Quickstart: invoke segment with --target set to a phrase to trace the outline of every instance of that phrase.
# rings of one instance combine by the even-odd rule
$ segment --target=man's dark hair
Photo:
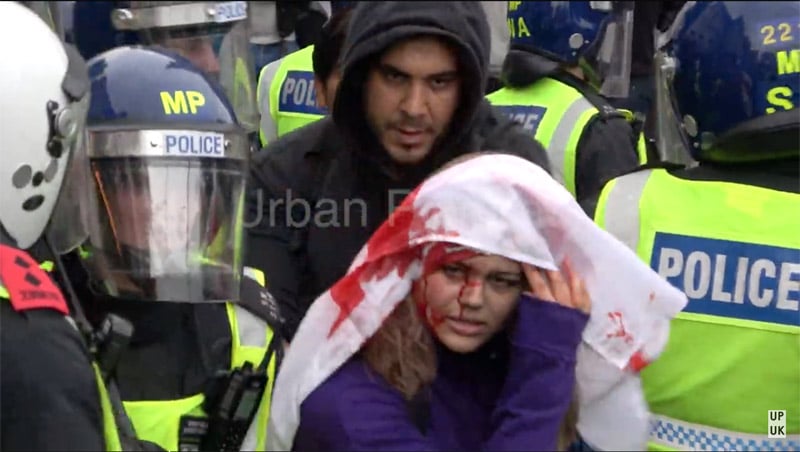
[[[336,67],[345,41],[346,33],[349,23],[352,8],[345,8],[333,14],[323,27],[319,39],[315,44],[312,57],[314,76],[325,82],[330,75],[331,75]]]

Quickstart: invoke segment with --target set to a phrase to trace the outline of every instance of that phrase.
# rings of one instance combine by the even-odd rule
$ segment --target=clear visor
[[[241,248],[243,221],[243,199],[247,159],[162,156],[91,158],[90,167],[92,185],[87,210],[90,255],[86,265],[93,280],[102,284],[101,290],[115,297],[153,301],[184,302],[221,302],[238,300],[241,269]],[[183,146],[189,149],[205,145],[194,145],[187,141]],[[239,143],[247,143],[243,137]],[[246,147],[241,153],[247,155]]]
[[[89,177],[89,168],[86,150],[87,135],[85,131],[78,137],[69,165],[65,173],[64,180],[58,201],[51,216],[50,222],[47,229],[47,237],[50,245],[57,254],[64,254],[69,253],[85,242],[88,236],[88,230],[85,216],[81,204],[86,197],[86,186],[85,182]]]
[[[684,138],[680,119],[676,115],[677,111],[674,107],[670,88],[675,71],[675,61],[662,50],[657,50],[654,57],[655,107],[655,130],[657,147],[661,160],[690,166],[694,161],[691,156],[688,143]]]
[[[155,45],[173,50],[188,59],[197,67],[216,80],[222,85],[242,127],[248,132],[258,131],[258,112],[256,104],[255,77],[249,45],[250,33],[247,18],[247,2],[192,2],[192,3],[114,10],[113,21],[116,28],[138,31],[146,45]]]
[[[633,9],[632,2],[589,2],[605,4],[610,3],[614,5],[605,28],[596,57],[598,74],[602,82],[600,93],[606,97],[625,98],[629,95],[633,29]]]
[[[85,183],[88,165],[86,119],[90,104],[89,83],[85,63],[75,48],[69,45],[64,45],[68,58],[68,68],[62,88],[71,100],[68,106],[53,118],[54,136],[48,146],[54,144],[69,156],[58,200],[51,215],[45,234],[48,242],[55,253],[64,254],[78,247],[86,238],[88,234],[84,216],[80,214],[80,201],[85,198]]]

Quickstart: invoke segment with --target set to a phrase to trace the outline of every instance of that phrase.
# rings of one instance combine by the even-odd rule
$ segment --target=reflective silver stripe
[[[632,251],[636,252],[640,233],[640,226],[639,203],[645,186],[653,170],[647,170],[630,174],[617,178],[607,198],[604,219],[604,229],[628,246]]]
[[[214,2],[187,2],[183,4],[176,2],[156,6],[151,2],[139,2],[135,7],[123,9],[126,13],[121,13],[116,9],[111,17],[113,25],[119,30],[139,30],[155,28],[196,26],[198,25],[218,23],[217,12]],[[247,19],[246,2],[244,2],[243,16],[233,20],[240,21]]]
[[[85,148],[89,157],[107,158],[126,157],[140,158],[145,157],[167,157],[179,154],[175,151],[171,154],[167,147],[167,137],[171,135],[186,136],[191,136],[199,132],[195,130],[179,129],[141,129],[139,130],[94,130],[89,133],[91,137]],[[208,132],[221,135],[221,144],[227,142],[224,148],[218,147],[220,154],[203,154],[207,156],[248,160],[250,155],[248,137],[243,131],[228,131],[226,132]]]
[[[589,101],[582,97],[578,97],[568,108],[562,117],[555,130],[547,147],[548,155],[550,157],[552,173],[555,179],[563,185],[565,184],[564,168],[566,157],[568,142],[578,120],[585,112],[596,109]]]
[[[240,306],[234,304],[234,308],[239,336],[240,346],[259,347],[263,348],[266,347],[266,339],[268,326],[266,322],[256,316]]]
[[[271,101],[270,96],[272,83],[283,61],[283,57],[266,65],[259,74],[257,91],[258,101],[258,106],[261,117],[260,126],[261,130],[261,134],[266,143],[270,143],[278,137],[277,124],[271,113],[270,106]]]
[[[788,435],[784,438],[768,438],[766,417],[763,424],[764,434],[752,434],[729,431],[682,421],[659,415],[651,415],[651,424],[650,441],[656,444],[680,450],[702,450],[751,451],[755,450],[766,451],[795,451],[800,450],[800,435]],[[768,415],[764,411],[764,416]]]

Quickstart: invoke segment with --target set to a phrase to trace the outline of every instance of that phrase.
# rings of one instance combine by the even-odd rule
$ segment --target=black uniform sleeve
[[[306,250],[307,225],[303,224],[307,199],[308,165],[303,156],[303,152],[307,145],[293,141],[297,134],[293,133],[285,136],[259,152],[254,159],[249,177],[246,197],[247,245],[245,253],[245,265],[256,268],[264,272],[268,289],[275,298],[285,321],[281,333],[285,338],[290,339],[305,314],[307,304],[299,299],[300,288],[307,278],[308,260]]]
[[[24,450],[53,451],[77,450],[96,451],[105,449],[102,415],[98,389],[90,358],[78,333],[59,312],[47,310],[33,310],[22,313],[15,312],[7,301],[0,300],[2,315],[0,361],[0,409],[2,432],[0,442],[2,451]]]
[[[575,187],[578,201],[597,195],[606,182],[622,174],[629,172],[639,166],[638,155],[636,151],[634,133],[630,125],[621,115],[597,116],[588,124],[581,137],[578,146]]]

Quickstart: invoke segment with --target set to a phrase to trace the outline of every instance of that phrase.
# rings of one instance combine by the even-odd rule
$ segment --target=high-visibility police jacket
[[[695,450],[800,450],[800,263],[800,194],[738,183],[678,178],[663,168],[627,174],[608,183],[602,191],[595,214],[595,222],[625,243],[657,272],[688,295],[689,303],[672,323],[669,342],[660,358],[642,371],[644,391],[654,418],[649,447],[656,450],[680,449]],[[785,438],[768,438],[768,410],[784,410]]]
[[[188,397],[175,400],[135,401],[123,401],[124,408],[134,427],[137,437],[157,444],[166,450],[173,451],[179,450],[182,417],[191,417],[208,418],[202,407],[205,397],[202,393]],[[266,321],[258,317],[235,303],[226,303],[226,311],[230,327],[232,340],[230,370],[240,367],[248,360],[256,368],[271,348],[270,345],[273,340],[280,340]],[[272,390],[278,365],[278,355],[273,353],[268,357],[267,374],[267,384],[254,420],[251,424],[242,445],[241,450],[265,451],[267,423],[268,423]],[[254,279],[263,287],[265,283],[263,272],[245,267],[245,276]]]
[[[553,177],[561,183],[571,193],[576,197],[576,170],[580,140],[591,121],[599,115],[608,113],[602,111],[577,89],[555,78],[543,77],[527,87],[521,88],[505,87],[486,96],[487,100],[505,113],[513,120],[519,123],[535,137],[547,150],[550,160]],[[636,147],[640,165],[648,161],[644,137],[640,133]],[[630,112],[619,110],[609,110],[624,116],[629,122],[633,117]]]
[[[120,437],[111,403],[106,386],[101,375],[100,370],[96,362],[92,362],[92,366],[94,371],[98,392],[103,422],[103,430],[105,446],[105,450],[110,451],[122,451],[122,446]],[[0,302],[10,302],[10,295],[8,291],[0,280]],[[48,260],[40,264],[40,268],[48,272],[52,270],[53,263]],[[74,322],[69,316],[65,316],[65,320],[76,329],[76,333],[80,334]]]
[[[317,106],[314,84],[313,62],[312,58],[314,46],[312,45],[291,53],[280,59],[272,62],[262,68],[258,78],[257,101],[261,115],[260,138],[262,146],[291,131],[322,118],[328,111]]]

